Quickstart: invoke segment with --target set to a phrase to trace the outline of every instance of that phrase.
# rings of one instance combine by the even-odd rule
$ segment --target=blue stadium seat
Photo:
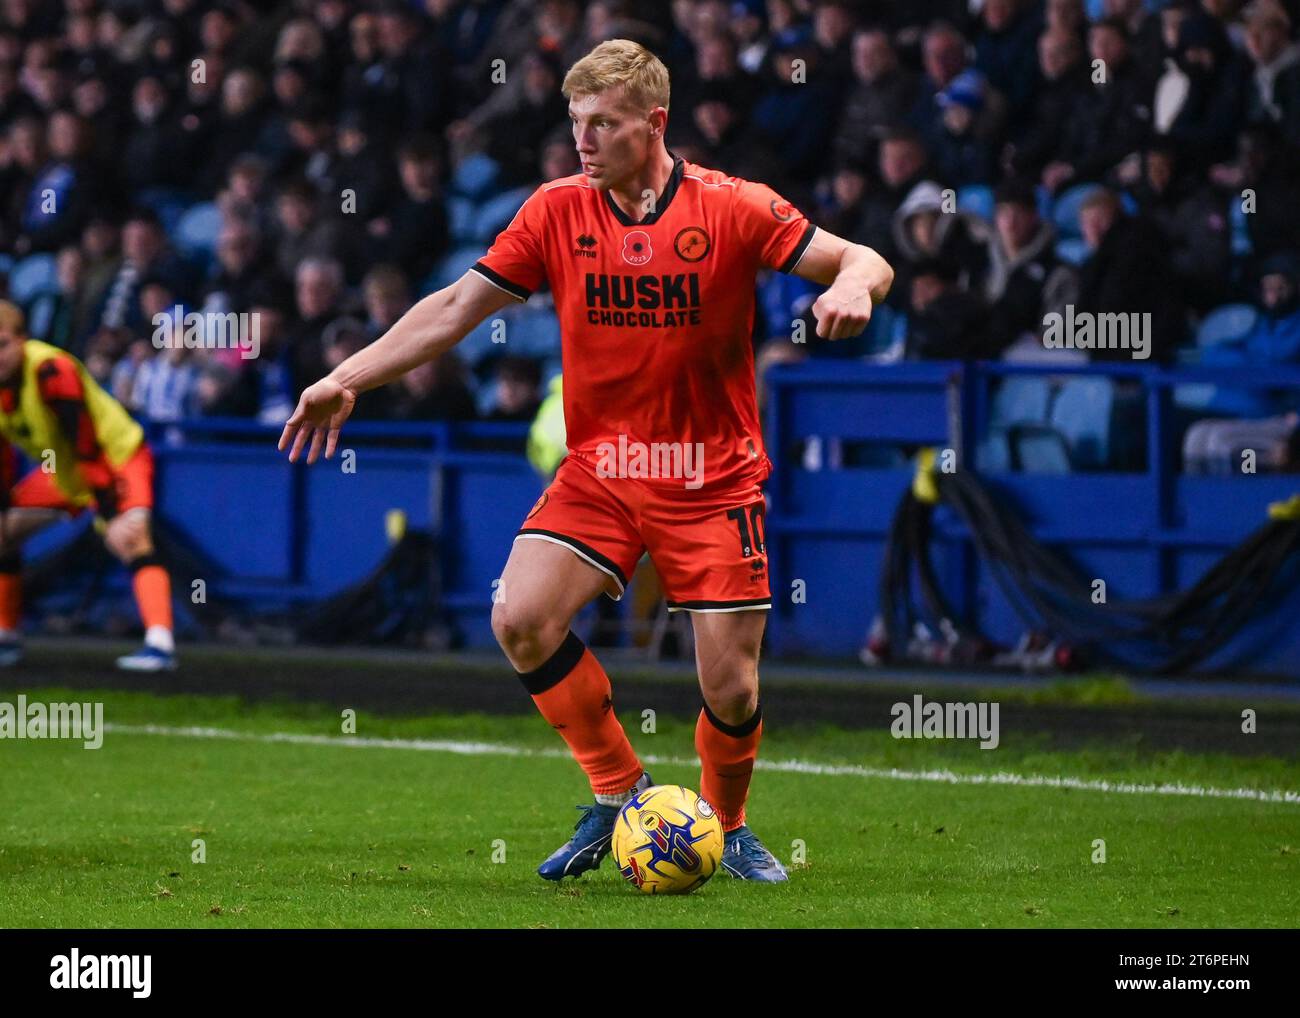
[[[1091,252],[1090,248],[1082,238],[1075,237],[1059,240],[1055,245],[1054,249],[1057,257],[1068,264],[1076,267],[1083,264]]]
[[[1217,386],[1211,383],[1189,383],[1173,387],[1172,396],[1174,405],[1182,409],[1195,410],[1203,410],[1211,404],[1217,392]]]
[[[10,295],[15,302],[24,306],[40,294],[57,288],[56,260],[54,254],[40,253],[28,256],[14,266],[9,276],[9,287]]]
[[[501,352],[516,356],[525,356],[540,360],[560,355],[560,330],[557,317],[550,307],[531,307],[524,305],[505,309],[500,315],[505,321],[505,344],[499,346]]]
[[[1011,470],[1012,464],[1009,432],[1005,430],[996,430],[991,432],[978,443],[976,453],[976,468],[982,472],[1006,472]]]
[[[445,287],[461,277],[469,268],[483,256],[484,251],[481,245],[469,245],[453,249],[437,263],[432,271],[422,284],[420,296],[425,296]]]
[[[454,243],[461,244],[470,242],[474,236],[475,216],[476,208],[473,201],[464,197],[452,195],[447,198],[445,204],[448,216],[449,230]]]
[[[508,225],[531,192],[530,188],[524,187],[508,191],[482,202],[478,207],[474,217],[473,240],[486,244],[494,240],[497,234]]]
[[[10,255],[6,253],[0,253],[0,274],[7,275],[11,270],[15,262],[14,258]]]
[[[900,313],[887,304],[878,304],[873,308],[871,317],[864,334],[865,356],[877,358],[890,352],[897,338]]]
[[[1032,375],[1010,375],[1004,379],[992,395],[990,414],[991,429],[1006,428],[1014,425],[1030,423],[1043,423],[1047,422],[1051,396],[1051,384],[1046,378]]]
[[[959,189],[957,195],[957,206],[960,211],[970,212],[992,222],[995,207],[994,194],[992,188],[986,185],[968,185]]]
[[[1254,326],[1259,313],[1252,305],[1241,303],[1220,306],[1206,316],[1197,331],[1196,340],[1197,347],[1204,348],[1239,340],[1245,337]]]
[[[154,211],[158,216],[164,230],[169,236],[173,234],[186,210],[195,203],[196,197],[180,189],[159,187],[143,189],[135,193],[134,198],[140,204]]]
[[[452,190],[458,194],[476,201],[484,199],[495,190],[500,174],[500,168],[496,161],[483,154],[477,153],[466,157],[456,166],[451,179]]]
[[[1085,0],[1085,12],[1087,17],[1090,22],[1095,22],[1101,20],[1105,17],[1105,0]]]
[[[1066,443],[1062,436],[1050,428],[1032,426],[1027,428],[1017,428],[1012,433],[1015,458],[1021,470],[1027,473],[1044,474],[1068,474],[1071,470],[1071,462]]]
[[[1202,321],[1196,333],[1195,344],[1190,350],[1179,349],[1179,360],[1183,363],[1198,363],[1204,350],[1222,344],[1235,342],[1244,338],[1254,326],[1258,316],[1257,310],[1251,305],[1243,303],[1222,305],[1210,312]],[[1191,383],[1173,387],[1172,395],[1175,406],[1189,410],[1205,410],[1213,401],[1218,388],[1212,383]]]
[[[1051,424],[1064,438],[1068,446],[1071,460],[1075,467],[1085,469],[1100,469],[1109,465],[1111,449],[1111,430],[1115,400],[1115,388],[1111,379],[1103,377],[1072,377],[1063,382],[1052,406],[1050,418]]]
[[[1089,184],[1081,184],[1070,188],[1063,192],[1055,202],[1052,209],[1052,220],[1057,230],[1058,236],[1061,240],[1081,237],[1079,212],[1083,202],[1101,185]]]
[[[177,223],[173,237],[179,250],[187,256],[200,255],[209,256],[215,249],[219,232],[222,224],[222,215],[217,205],[212,202],[204,202],[192,206],[184,212]]]

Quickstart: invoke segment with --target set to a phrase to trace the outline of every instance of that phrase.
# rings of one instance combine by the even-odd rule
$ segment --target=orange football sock
[[[132,579],[133,591],[143,625],[146,631],[154,627],[161,627],[172,631],[173,624],[170,577],[154,554],[138,557],[128,565],[133,574]]]
[[[561,647],[539,669],[518,675],[544,717],[559,732],[588,777],[594,793],[612,795],[628,791],[642,775],[643,769],[613,709],[611,685],[601,665],[575,634],[570,632]]]
[[[729,725],[719,719],[705,703],[697,721],[695,744],[702,763],[700,795],[713,806],[721,820],[724,831],[732,831],[745,823],[745,804],[762,732],[762,710],[760,701],[751,717],[740,725]]]
[[[21,615],[21,569],[20,564],[16,558],[12,560],[0,560],[0,629],[14,631],[19,628]]]

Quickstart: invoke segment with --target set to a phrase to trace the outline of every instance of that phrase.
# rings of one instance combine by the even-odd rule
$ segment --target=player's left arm
[[[887,261],[871,248],[850,242],[819,227],[792,272],[800,277],[829,287],[813,304],[812,309],[817,321],[817,336],[831,340],[847,338],[860,334],[870,319],[874,304],[886,298],[894,278],[894,271]]]

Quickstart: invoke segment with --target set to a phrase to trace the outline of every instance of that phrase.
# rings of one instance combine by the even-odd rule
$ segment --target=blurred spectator
[[[1174,6],[1163,11],[1166,27],[1176,26],[1176,32],[1164,73],[1156,84],[1153,112],[1153,126],[1156,134],[1167,135],[1179,148],[1179,154],[1188,164],[1203,167],[1226,158],[1231,154],[1233,137],[1244,113],[1246,72],[1242,57],[1233,50],[1222,27],[1213,17]],[[1165,37],[1167,44],[1171,41],[1168,30]]]
[[[47,138],[48,160],[32,179],[23,205],[20,234],[15,238],[14,247],[17,252],[52,251],[78,236],[100,194],[98,169],[85,157],[86,136],[82,120],[72,110],[60,109],[50,115]]]
[[[1117,18],[1093,23],[1088,33],[1088,47],[1092,68],[1085,76],[1087,84],[1080,91],[1059,136],[1059,145],[1042,170],[1041,183],[1054,193],[1069,184],[1085,181],[1103,182],[1111,170],[1139,148],[1149,129],[1152,83],[1149,75],[1134,60],[1124,22]]]
[[[72,352],[76,356],[81,357],[90,308],[84,257],[80,248],[69,244],[60,250],[57,257],[57,289],[38,295],[27,311],[30,335]]]
[[[436,144],[429,137],[420,135],[403,144],[398,152],[398,167],[401,189],[399,197],[382,215],[367,225],[371,241],[371,260],[395,261],[412,280],[422,280],[446,249],[448,242],[447,219],[441,195],[441,160]]]
[[[382,390],[390,418],[403,421],[432,420],[467,421],[476,417],[475,401],[467,382],[468,375],[463,361],[455,351],[449,351],[434,360],[421,364]]]
[[[1282,149],[1273,132],[1262,126],[1244,129],[1238,136],[1236,159],[1210,167],[1209,178],[1214,185],[1226,192],[1227,200],[1240,209],[1253,254],[1258,259],[1282,251],[1300,249],[1300,177]]]
[[[911,273],[909,300],[912,308],[907,343],[908,359],[986,359],[994,357],[1000,352],[989,340],[984,306],[980,299],[958,287],[956,267],[951,263],[936,259],[919,263]]]
[[[266,190],[267,174],[267,165],[258,155],[246,154],[234,160],[230,165],[226,184],[216,196],[216,202],[225,219],[238,218],[255,224],[263,231],[273,226],[274,219],[269,208]]]
[[[983,104],[974,125],[975,134],[984,139],[993,140],[999,135],[1005,120],[1006,100],[990,86],[982,72],[970,66],[969,45],[955,26],[947,22],[937,22],[925,31],[922,46],[922,63],[924,72],[917,99],[908,117],[932,150],[944,131],[943,109],[938,97],[964,72],[969,72],[968,82],[979,81],[983,96]]]
[[[378,215],[396,183],[395,171],[387,154],[373,144],[364,116],[356,109],[341,114],[332,152],[324,166],[317,182],[322,193],[332,199],[337,197],[342,206],[345,190],[351,192],[355,205],[345,214],[356,215],[358,222],[366,223]]]
[[[172,114],[170,96],[162,81],[155,75],[146,75],[136,81],[132,94],[133,123],[123,151],[125,182],[133,189],[179,185],[185,181],[189,167],[183,147],[184,135]]]
[[[852,78],[851,40],[857,17],[856,6],[851,0],[821,0],[813,6],[812,27],[812,41],[817,48],[821,73],[828,78],[837,98],[843,95]]]
[[[297,178],[284,183],[278,191],[275,209],[277,269],[283,276],[292,277],[300,263],[307,258],[329,258],[338,253],[341,247],[340,226],[336,221],[323,218],[320,212],[320,202],[316,191],[305,179]]]
[[[1030,348],[1035,357],[1041,352],[1040,340],[1046,314],[1063,313],[1066,306],[1077,300],[1078,280],[1075,269],[1059,260],[1054,251],[1056,230],[1038,214],[1033,188],[1025,182],[1009,181],[1000,186],[995,196],[995,229],[989,244],[990,264],[984,290],[990,313],[989,332],[991,348],[1002,353],[1018,344]]]
[[[1176,286],[1167,269],[1165,243],[1158,230],[1147,220],[1125,215],[1114,192],[1101,187],[1083,202],[1080,213],[1080,229],[1090,252],[1080,269],[1079,311],[1092,313],[1151,314],[1151,361],[1168,360],[1185,333],[1183,311]],[[1093,349],[1090,357],[1095,360],[1127,360],[1132,356],[1129,349]]]
[[[1300,259],[1294,251],[1272,255],[1261,267],[1255,299],[1258,316],[1252,329],[1238,341],[1212,346],[1204,350],[1201,360],[1204,364],[1220,366],[1239,366],[1266,369],[1271,365],[1300,364]],[[1207,409],[1217,415],[1237,417],[1265,417],[1296,409],[1300,402],[1296,392],[1282,398],[1263,389],[1240,390],[1220,386]]]
[[[423,37],[417,15],[411,7],[399,0],[387,0],[380,6],[377,22],[377,34],[380,62],[373,78],[372,101],[376,104],[368,110],[375,118],[375,132],[389,136],[443,130],[452,116],[450,79],[451,61],[432,37]]]
[[[174,335],[171,344],[152,356],[142,360],[135,374],[127,407],[137,414],[152,421],[177,421],[196,413],[200,368],[196,353],[185,348],[178,335]]]
[[[495,421],[532,421],[541,402],[541,374],[539,364],[530,358],[507,356],[496,362],[492,384],[495,388],[494,403],[484,419]]]
[[[1283,7],[1272,0],[1258,0],[1250,9],[1246,27],[1245,47],[1252,63],[1252,72],[1247,92],[1246,117],[1248,122],[1274,128],[1286,145],[1294,151],[1300,150],[1300,46],[1291,40],[1291,19]]]
[[[918,85],[916,74],[902,66],[886,32],[878,28],[856,31],[852,41],[852,81],[845,100],[834,142],[834,152],[839,160],[856,163],[864,167],[876,161],[878,140],[884,130],[900,122],[915,103]]]
[[[1031,109],[1040,80],[1034,47],[1041,28],[1041,15],[1036,5],[1025,0],[986,0],[980,13],[981,27],[974,39],[975,68],[1006,97],[1008,105],[1008,120],[1013,129],[1018,128]]]
[[[1157,140],[1146,148],[1143,178],[1132,191],[1142,214],[1159,227],[1167,242],[1163,255],[1183,302],[1190,307],[1204,311],[1229,297],[1230,233],[1226,202],[1198,175],[1179,171],[1176,148],[1166,140]]]
[[[476,120],[472,117],[467,120],[482,137],[479,146],[501,166],[504,184],[519,185],[533,182],[543,140],[555,127],[567,121],[567,103],[559,90],[563,72],[552,54],[531,51],[523,59],[522,84],[512,101],[498,108],[489,115]]]
[[[898,253],[895,265],[896,285],[908,290],[913,273],[923,266],[929,271],[939,262],[949,269],[942,279],[955,283],[959,289],[979,295],[984,291],[989,265],[988,250],[991,230],[989,224],[973,214],[955,209],[955,196],[949,191],[947,195],[934,181],[924,181],[914,187],[895,214],[893,227],[895,247]]]
[[[145,331],[146,322],[140,316],[138,295],[143,282],[150,277],[166,281],[173,293],[183,298],[189,293],[190,270],[183,260],[170,250],[158,216],[150,209],[142,208],[131,212],[122,229],[122,253],[111,278],[107,284],[94,320],[97,328],[115,329],[122,326],[136,333]]]
[[[995,178],[996,160],[991,142],[978,136],[975,131],[975,124],[986,103],[986,92],[983,79],[970,72],[963,72],[935,98],[942,111],[942,128],[932,140],[932,155],[935,168],[943,181],[955,187],[991,183]]]
[[[366,313],[365,330],[368,342],[377,339],[390,329],[411,306],[412,301],[408,280],[399,268],[390,264],[380,264],[367,273],[362,283],[362,295]]]
[[[1089,76],[1083,60],[1083,48],[1079,37],[1060,30],[1049,30],[1040,36],[1037,43],[1039,56],[1038,65],[1043,82],[1034,99],[1032,123],[1018,141],[1009,146],[1008,166],[1012,174],[1037,179],[1056,154],[1062,151],[1067,133],[1077,110],[1085,105],[1089,88]]]
[[[822,114],[837,104],[834,86],[829,76],[820,73],[818,50],[809,43],[777,50],[770,57],[765,90],[753,109],[753,128],[758,138],[782,153],[782,160],[791,177],[810,181],[821,167],[832,138],[834,121]]]
[[[262,77],[252,68],[234,68],[226,75],[222,83],[221,102],[208,142],[204,147],[205,155],[198,177],[199,189],[204,193],[213,194],[225,178],[230,165],[239,155],[255,150],[266,119],[264,103],[265,87]]]
[[[342,306],[345,293],[343,267],[336,259],[312,256],[301,260],[294,276],[294,288],[297,322],[289,331],[287,339],[292,355],[296,382],[300,389],[327,373],[323,341],[326,327],[347,310]]]
[[[896,128],[885,133],[880,141],[877,174],[879,183],[869,188],[864,202],[860,236],[863,242],[876,250],[889,261],[894,261],[897,255],[893,230],[895,212],[914,187],[926,178],[929,167],[928,156],[920,138],[912,129]],[[891,298],[898,298],[897,287],[891,293]]]
[[[196,399],[201,413],[210,416],[248,416],[271,425],[282,425],[296,406],[298,388],[295,382],[292,352],[288,333],[289,311],[282,292],[273,286],[262,284],[249,297],[249,312],[257,317],[259,333],[259,357],[234,364],[211,360],[204,365],[196,385]]]
[[[262,239],[256,224],[241,218],[229,218],[224,221],[217,239],[216,258],[212,274],[204,291],[203,310],[218,313],[239,312],[246,310],[252,289],[262,281],[276,281],[276,270],[262,251]]]

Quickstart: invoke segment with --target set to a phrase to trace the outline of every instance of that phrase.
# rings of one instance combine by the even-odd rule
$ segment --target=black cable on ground
[[[1274,591],[1279,574],[1300,550],[1300,513],[1289,507],[1290,518],[1273,519],[1228,551],[1186,591],[1143,599],[1093,599],[1093,585],[1062,554],[1038,541],[1016,515],[969,470],[946,475],[923,465],[929,476],[904,495],[891,526],[881,580],[881,607],[890,648],[906,648],[914,618],[913,573],[924,609],[968,639],[984,639],[977,629],[957,619],[936,578],[930,554],[931,520],[935,504],[946,504],[964,525],[979,556],[1025,624],[1090,651],[1095,656],[1127,667],[1164,673],[1188,669],[1218,651],[1255,615],[1263,599]]]

